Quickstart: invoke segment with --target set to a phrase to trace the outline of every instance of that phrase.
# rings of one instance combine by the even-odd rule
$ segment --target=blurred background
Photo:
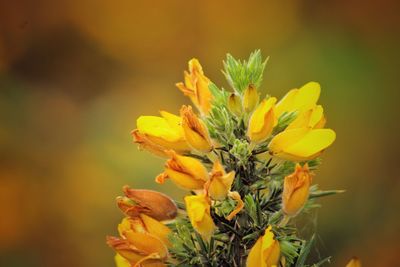
[[[198,57],[208,77],[219,86],[228,87],[221,72],[222,62],[228,52],[239,58],[247,58],[250,52],[258,48],[270,58],[265,73],[262,91],[280,98],[288,90],[313,80],[322,84],[321,102],[324,106],[328,117],[328,126],[337,130],[337,142],[323,156],[323,163],[314,180],[324,189],[347,189],[346,193],[322,200],[323,208],[318,211],[319,253],[323,256],[333,255],[332,266],[343,266],[354,254],[361,258],[365,266],[400,266],[399,251],[400,183],[398,157],[398,100],[400,96],[398,88],[400,19],[397,1],[384,0],[378,1],[345,0],[331,1],[164,1],[15,0],[1,0],[0,8],[0,266],[15,267],[62,267],[113,266],[113,252],[105,245],[105,235],[116,234],[116,227],[122,216],[113,201],[125,184],[138,188],[150,188],[165,192],[179,199],[184,193],[169,183],[161,186],[154,183],[154,177],[162,171],[163,161],[137,149],[131,140],[130,131],[135,128],[135,120],[140,114],[156,115],[161,108],[177,113],[182,103],[190,103],[173,85],[181,80],[189,58]]]

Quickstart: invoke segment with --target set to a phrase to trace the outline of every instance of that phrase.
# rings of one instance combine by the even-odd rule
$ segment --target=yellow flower
[[[260,142],[268,138],[277,122],[274,112],[274,105],[276,101],[276,98],[272,97],[271,98],[265,99],[261,102],[253,113],[250,119],[249,123],[248,132],[247,134],[251,141],[256,142]]]
[[[242,113],[242,106],[240,97],[237,94],[233,93],[232,92],[228,98],[228,100],[227,105],[230,112],[238,117],[240,117]]]
[[[157,264],[156,266],[164,266],[163,263],[168,255],[168,251],[167,247],[169,246],[168,236],[170,232],[170,229],[156,220],[144,214],[140,214],[138,217],[132,218],[124,218],[117,228],[121,237],[107,237],[107,244],[114,249],[117,253],[131,264],[131,266],[154,266],[153,264]],[[116,258],[117,264],[126,264],[120,257]]]
[[[212,95],[209,89],[210,80],[205,76],[202,67],[197,59],[194,58],[189,61],[189,72],[184,71],[184,79],[185,83],[180,82],[175,85],[185,94],[185,95],[189,97],[199,110],[204,114],[208,114],[211,107]]]
[[[198,160],[191,157],[183,156],[179,155],[172,150],[167,152],[171,158],[166,162],[165,167],[165,171],[161,174],[156,177],[156,182],[160,183],[164,183],[166,178],[170,178],[174,183],[183,188],[191,190],[203,189],[205,183],[208,179],[208,174],[206,169],[202,163]]]
[[[286,130],[276,135],[271,141],[268,148],[271,154],[277,157],[288,160],[295,161],[304,161],[313,159],[317,157],[328,147],[334,142],[336,135],[334,131],[330,129],[321,129],[299,128]]]
[[[249,267],[270,267],[274,266],[278,263],[280,256],[280,246],[278,241],[274,239],[274,235],[271,229],[271,225],[265,230],[265,234],[258,239],[255,244],[251,249],[247,259],[246,266]]]
[[[174,219],[177,214],[177,207],[173,200],[164,194],[154,191],[150,190],[138,189],[132,189],[127,186],[123,186],[123,190],[125,194],[125,197],[117,197],[117,204],[122,211],[128,216],[132,217],[136,217],[142,213],[147,215],[159,221],[168,220]]]
[[[215,229],[215,225],[211,217],[210,212],[210,201],[206,195],[192,195],[185,197],[185,202],[187,213],[193,227],[204,239],[208,240],[211,236]]]
[[[353,257],[346,266],[347,267],[361,267],[362,265],[361,266],[361,262],[357,257]]]
[[[204,187],[207,196],[214,200],[223,200],[227,197],[229,197],[237,202],[235,209],[228,215],[226,217],[227,220],[232,220],[234,216],[242,210],[244,206],[244,204],[239,193],[237,192],[231,192],[231,187],[235,177],[235,173],[236,172],[232,171],[227,174],[222,166],[219,161],[215,161],[214,164],[213,169],[210,175],[210,179],[206,183]]]
[[[282,197],[282,208],[285,214],[292,216],[297,214],[301,210],[308,199],[309,194],[309,190],[312,180],[312,176],[306,163],[302,168],[300,164],[296,164],[295,171],[291,174],[285,177],[283,190]]]
[[[236,172],[232,171],[227,174],[226,173],[223,167],[220,163],[219,161],[215,161],[214,164],[213,169],[210,175],[210,178],[205,187],[205,188],[207,192],[208,196],[215,200],[221,200],[225,199],[230,191],[233,181],[235,177],[235,173]]]
[[[257,105],[259,101],[259,95],[257,90],[254,85],[249,85],[247,89],[244,91],[243,98],[243,103],[244,109],[246,112],[250,112],[254,110],[254,109]]]
[[[320,85],[315,82],[309,82],[303,86],[299,89],[291,89],[276,105],[275,112],[278,119],[284,112],[288,112],[297,111],[300,113],[313,108],[316,104],[319,98],[320,94]]]
[[[212,146],[211,141],[209,136],[208,131],[203,121],[200,120],[194,113],[191,106],[182,106],[180,112],[182,119],[182,126],[184,133],[185,138],[188,144],[195,149],[202,152],[206,153],[212,150]]]
[[[165,150],[169,149],[173,149],[180,152],[190,151],[190,148],[185,140],[180,117],[162,110],[160,113],[162,117],[152,116],[140,116],[137,120],[137,129],[132,132],[135,142],[139,144],[140,147],[156,154],[165,156]]]

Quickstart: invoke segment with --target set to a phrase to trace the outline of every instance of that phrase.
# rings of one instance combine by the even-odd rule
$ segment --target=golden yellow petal
[[[259,101],[259,95],[257,90],[255,86],[253,85],[249,85],[244,92],[243,97],[243,107],[246,112],[250,112],[254,110],[254,109],[257,105]]]
[[[117,253],[116,254],[114,258],[115,263],[117,267],[131,267],[131,265],[128,260],[127,260],[123,257]]]
[[[192,176],[191,175],[176,171],[172,169],[168,168],[165,171],[165,173],[175,184],[184,189],[195,190],[204,188],[203,187],[205,182],[204,180],[196,179]]]
[[[347,267],[360,267],[362,266],[361,262],[357,257],[353,257],[348,263],[346,266]]]
[[[168,235],[170,234],[171,230],[166,226],[162,223],[144,214],[141,214],[140,217],[142,220],[148,233],[149,233],[159,238],[163,241],[166,246],[170,246],[170,243],[168,239]]]
[[[316,104],[319,98],[321,89],[319,84],[315,82],[309,82],[301,87],[295,97],[293,103],[292,110],[296,110],[301,111],[307,110],[313,108]]]
[[[262,237],[260,237],[251,249],[249,253],[247,258],[246,265],[248,267],[267,267],[265,262],[262,261],[262,249],[261,251],[262,245]]]
[[[305,128],[295,128],[297,129],[292,129],[286,130],[276,135],[271,141],[269,145],[269,150],[274,154],[276,154],[284,152],[286,148],[300,141],[310,130],[311,129]]]
[[[309,131],[299,140],[295,143],[285,148],[283,152],[301,157],[309,157],[314,155],[317,153],[322,151],[328,147],[335,141],[336,135],[334,131],[330,129],[314,129]]]
[[[297,94],[299,89],[292,89],[277,103],[275,107],[275,112],[278,119],[284,112],[294,111],[293,110],[293,106],[294,100]]]
[[[139,233],[132,231],[129,231],[125,232],[126,239],[134,246],[138,249],[142,251],[144,251],[148,254],[155,253],[157,253],[161,259],[166,257],[168,252],[166,247],[164,243],[159,238],[147,233]]]

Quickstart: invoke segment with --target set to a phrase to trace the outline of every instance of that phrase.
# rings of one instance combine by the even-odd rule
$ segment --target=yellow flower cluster
[[[162,184],[169,179],[179,187],[195,193],[184,198],[186,213],[194,230],[198,232],[205,241],[210,240],[217,227],[210,212],[214,204],[228,199],[237,205],[224,218],[230,222],[244,207],[241,195],[232,189],[237,175],[234,170],[226,170],[213,153],[221,146],[215,138],[211,138],[204,119],[212,112],[214,96],[210,90],[211,80],[206,77],[198,60],[193,58],[189,63],[189,70],[184,72],[184,82],[175,84],[185,95],[189,97],[198,110],[198,114],[189,106],[183,105],[180,110],[179,116],[162,110],[159,116],[140,116],[137,120],[137,128],[131,132],[135,141],[140,148],[162,157],[167,158],[164,171],[155,178],[156,182]],[[335,134],[334,130],[324,128],[326,120],[322,106],[317,104],[320,93],[319,83],[310,82],[298,89],[291,90],[279,101],[274,97],[261,99],[256,87],[251,84],[240,94],[236,92],[227,96],[226,103],[228,109],[235,116],[245,118],[245,136],[253,148],[264,143],[270,156],[283,160],[298,162],[293,173],[284,178],[282,197],[282,212],[287,216],[294,216],[299,213],[308,199],[312,178],[308,165],[300,162],[311,160],[317,157],[335,141]],[[153,191],[124,188],[125,196],[117,198],[117,204],[127,217],[121,223],[118,228],[120,237],[108,237],[108,244],[117,251],[116,261],[118,266],[162,266],[168,257],[168,248],[170,244],[167,237],[171,230],[160,221],[173,219],[177,214],[176,206],[169,198],[162,194]],[[280,245],[274,234],[275,228],[268,226],[249,251],[246,264],[250,267],[263,266],[277,266],[282,259]],[[275,131],[281,117],[293,115],[293,119],[279,132]],[[212,169],[208,171],[204,158],[212,165]]]
[[[171,230],[159,221],[174,219],[177,214],[177,208],[173,201],[168,197],[156,191],[131,189],[124,186],[125,197],[117,197],[117,203],[123,212],[127,215],[118,226],[119,237],[107,236],[107,244],[117,252],[115,260],[118,267],[140,267],[138,266],[147,267],[166,266],[164,262],[168,256],[168,248],[171,245],[168,239]]]

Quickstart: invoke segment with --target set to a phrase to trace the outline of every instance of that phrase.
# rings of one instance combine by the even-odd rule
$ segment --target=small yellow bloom
[[[210,175],[210,178],[205,187],[205,188],[207,192],[208,196],[215,200],[222,200],[226,198],[231,189],[232,184],[235,177],[235,173],[236,172],[232,171],[227,174],[222,166],[219,161],[215,161],[214,164],[213,169]]]
[[[173,149],[178,152],[183,152],[190,151],[190,147],[185,140],[180,117],[164,111],[160,111],[162,117],[152,116],[140,116],[137,120],[137,129],[132,132],[136,143],[139,143],[140,147],[158,155],[165,155],[165,150],[169,149]]]
[[[249,267],[271,267],[277,265],[280,257],[280,246],[278,241],[274,239],[274,235],[271,229],[271,225],[265,231],[264,235],[259,238],[251,249],[247,259],[246,266]]]
[[[125,194],[125,197],[117,197],[117,204],[122,211],[128,216],[132,217],[136,217],[142,213],[147,215],[159,221],[168,220],[174,219],[177,214],[177,207],[173,200],[164,194],[154,191],[150,190],[138,189],[132,189],[127,186],[123,186],[123,190]]]
[[[304,161],[313,159],[317,157],[328,147],[334,142],[336,135],[334,131],[330,129],[321,129],[299,128],[286,130],[276,135],[271,141],[269,145],[269,150],[272,155],[288,160],[295,161]]]
[[[187,213],[193,227],[204,239],[208,240],[211,236],[215,229],[215,225],[210,214],[210,201],[206,195],[193,195],[185,197],[185,201]]]
[[[209,89],[210,80],[205,76],[202,67],[197,59],[194,58],[189,61],[189,72],[185,71],[184,74],[184,83],[181,82],[176,84],[176,85],[185,95],[189,97],[199,110],[204,114],[208,114],[211,108],[211,102],[213,97]]]
[[[312,176],[306,163],[302,168],[300,164],[296,164],[295,171],[291,174],[285,177],[283,190],[282,197],[282,201],[283,209],[284,213],[290,216],[294,216],[301,210],[308,199],[309,194],[309,190],[312,180]]]
[[[140,214],[137,218],[124,218],[117,228],[121,237],[107,237],[107,242],[109,246],[113,248],[116,252],[133,266],[153,266],[150,264],[157,264],[161,267],[168,255],[167,245],[169,246],[168,236],[170,232],[170,229],[156,220],[144,214]],[[116,260],[119,265],[126,263],[117,256]]]
[[[252,112],[257,105],[259,101],[259,95],[257,90],[254,85],[249,85],[247,89],[244,91],[243,98],[243,106],[245,111],[249,113],[250,112]]]
[[[170,178],[174,183],[183,188],[191,190],[203,189],[205,183],[208,179],[208,174],[206,169],[202,163],[198,160],[191,157],[183,156],[179,155],[173,151],[166,152],[170,155],[171,159],[168,160],[165,165],[165,171],[156,178],[156,182],[160,183],[164,183],[166,178]]]
[[[232,92],[228,98],[228,100],[227,105],[230,112],[238,117],[240,117],[242,113],[242,105],[240,97],[237,94],[233,93]]]
[[[251,141],[256,142],[260,142],[268,138],[277,122],[274,112],[274,105],[276,101],[276,98],[272,97],[271,98],[265,99],[261,102],[253,113],[250,119],[249,123],[248,132],[247,134]]]
[[[347,267],[361,267],[362,265],[361,266],[361,262],[357,257],[353,257],[346,266]]]
[[[211,141],[209,136],[208,131],[203,121],[200,120],[194,113],[191,106],[182,106],[180,112],[182,119],[182,126],[184,133],[185,138],[188,144],[193,148],[201,152],[207,153],[207,152],[211,151],[212,147]]]
[[[316,104],[319,98],[320,94],[320,85],[315,82],[309,82],[303,86],[299,89],[291,89],[276,105],[275,112],[278,119],[284,112],[288,112],[297,111],[300,113],[313,108]]]

